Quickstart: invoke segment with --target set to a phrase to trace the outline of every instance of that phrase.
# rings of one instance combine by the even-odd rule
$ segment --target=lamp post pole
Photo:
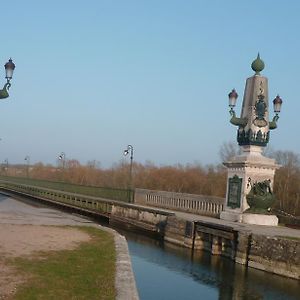
[[[23,159],[27,162],[26,174],[28,179],[29,177],[29,172],[30,160],[30,156],[26,155],[27,156]]]
[[[0,99],[4,99],[9,97],[8,91],[11,86],[11,84],[10,82],[12,78],[15,67],[15,65],[12,60],[11,57],[7,63],[6,63],[4,67],[5,67],[6,75],[5,77],[7,82],[5,84],[2,90],[0,90]]]
[[[59,160],[62,161],[62,170],[63,174],[62,178],[63,176],[63,182],[65,178],[64,179],[65,175],[64,177],[65,172],[65,168],[66,154],[63,152],[61,152],[61,153],[58,157]]]
[[[133,160],[134,150],[133,146],[129,144],[125,150],[123,152],[124,156],[127,156],[130,152],[130,165],[129,178],[129,182],[130,196],[130,202],[133,202],[133,173],[132,175],[133,167]]]
[[[6,166],[5,169],[6,173],[5,171],[7,177],[8,173],[8,165],[9,167],[8,159],[5,159],[4,162]]]

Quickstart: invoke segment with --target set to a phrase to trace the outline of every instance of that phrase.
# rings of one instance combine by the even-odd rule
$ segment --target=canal
[[[268,273],[250,268],[247,269],[240,265],[234,263],[229,259],[213,256],[204,251],[192,254],[190,250],[172,245],[168,243],[163,243],[137,234],[126,232],[122,232],[127,239],[138,290],[141,300],[167,300],[182,299],[186,300],[199,299],[218,299],[222,300],[241,299],[247,299],[293,300],[300,300],[300,283],[299,281]]]
[[[192,254],[190,250],[159,241],[142,235],[117,229],[121,234],[125,235],[127,239],[138,291],[141,300],[163,300],[218,299],[222,300],[241,299],[300,300],[300,281],[286,278],[250,268],[246,269],[242,266],[234,263],[228,259],[210,255],[208,252],[196,252]],[[17,224],[70,225],[88,225],[89,221],[74,215],[63,213],[31,201],[22,202],[0,195],[0,223],[13,222]]]

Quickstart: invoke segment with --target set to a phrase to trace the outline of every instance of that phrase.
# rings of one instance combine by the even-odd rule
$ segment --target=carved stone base
[[[278,218],[274,215],[255,214],[249,213],[241,213],[225,211],[222,211],[219,218],[227,221],[244,223],[249,224],[260,225],[277,226],[278,224]]]
[[[241,221],[242,223],[259,225],[278,226],[278,218],[274,215],[253,214],[245,213],[241,215],[242,220]]]
[[[227,167],[228,173],[226,199],[224,210],[221,214],[220,218],[228,221],[249,223],[250,224],[260,224],[262,221],[252,222],[246,217],[246,222],[243,221],[243,214],[249,207],[247,200],[247,196],[251,192],[253,184],[266,182],[270,185],[266,186],[269,190],[273,189],[274,176],[275,170],[279,167],[276,163],[274,159],[267,158],[262,155],[262,147],[256,146],[246,146],[248,145],[242,147],[242,154],[233,157],[228,161],[223,164]]]
[[[226,211],[222,211],[220,215],[220,219],[228,221],[237,222],[241,222],[242,218],[241,217],[242,214],[241,213]]]

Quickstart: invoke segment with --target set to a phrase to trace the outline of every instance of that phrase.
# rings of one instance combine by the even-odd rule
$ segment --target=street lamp
[[[282,104],[283,102],[279,95],[277,95],[275,99],[273,101],[274,111],[275,115],[274,117],[274,121],[278,121],[279,117],[279,112],[280,114]]]
[[[30,156],[26,155],[27,156],[23,159],[27,162],[27,171],[26,169],[27,173],[26,171],[27,175],[27,178],[29,178],[29,170],[30,160]]]
[[[134,150],[132,145],[128,145],[126,149],[123,151],[123,155],[126,156],[130,153],[130,164],[129,181],[129,187],[131,191],[132,194],[133,189],[132,178],[133,162],[133,156]],[[131,199],[129,200],[133,201],[132,196],[130,197]]]
[[[2,90],[0,90],[0,99],[3,99],[9,97],[8,91],[11,85],[10,80],[12,79],[14,70],[15,69],[15,65],[12,60],[11,57],[7,63],[6,63],[4,67],[5,67],[6,76],[5,77],[7,81],[4,86]]]
[[[273,101],[275,115],[271,121],[269,121],[267,90],[267,81],[259,74],[264,68],[264,63],[260,58],[259,53],[257,57],[252,63],[251,67],[255,73],[251,82],[255,91],[255,94],[252,90],[250,95],[246,94],[246,90],[250,90],[250,82],[246,87],[242,108],[241,117],[237,117],[234,109],[238,96],[236,90],[234,89],[228,94],[231,119],[229,120],[233,125],[238,126],[238,130],[237,139],[240,146],[248,146],[252,145],[265,147],[269,141],[269,131],[277,128],[277,122],[279,118],[279,114],[283,100],[278,95]]]
[[[238,97],[238,95],[235,89],[231,89],[233,90],[228,94],[229,100],[230,113],[233,114],[234,112],[234,107],[236,106],[236,102]]]
[[[6,165],[5,169],[6,173],[7,176],[8,174],[8,168],[9,164],[8,159],[5,159],[4,162],[5,166]]]
[[[58,159],[62,161],[62,165],[63,169],[65,168],[65,164],[66,156],[64,152],[60,152],[62,153],[58,156]]]
[[[264,69],[265,65],[258,54],[257,58],[252,62],[251,67],[254,73],[251,77],[247,78],[243,98],[241,113],[237,116],[234,109],[238,95],[234,89],[228,94],[231,120],[230,118],[230,123],[237,126],[237,141],[242,150],[241,154],[232,157],[223,164],[227,167],[227,189],[225,206],[225,210],[220,214],[220,218],[225,220],[244,223],[262,225],[277,225],[278,221],[277,217],[269,214],[269,210],[275,200],[274,195],[272,191],[273,187],[275,170],[280,166],[276,164],[275,159],[268,158],[262,155],[262,150],[266,147],[270,140],[270,132],[276,128],[283,100],[278,95],[273,101],[275,115],[270,119],[268,83],[268,78],[259,73]]]
[[[61,152],[61,153],[58,157],[59,160],[62,161],[62,181],[66,180],[65,179],[65,168],[66,154],[63,152]]]

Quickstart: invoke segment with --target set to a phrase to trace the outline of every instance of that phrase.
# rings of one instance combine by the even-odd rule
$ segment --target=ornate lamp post
[[[260,74],[265,66],[258,53],[257,58],[253,61],[251,66],[255,74],[246,80],[242,109],[240,117],[237,117],[234,110],[238,95],[234,88],[229,94],[229,104],[231,117],[230,122],[237,127],[237,141],[242,150],[242,154],[231,158],[229,161],[223,163],[228,169],[227,192],[225,210],[221,214],[221,219],[261,225],[277,225],[278,221],[277,217],[272,215],[268,215],[268,211],[275,199],[272,193],[273,182],[275,170],[279,167],[274,160],[263,156],[262,153],[263,148],[268,144],[270,137],[270,131],[276,128],[282,103],[282,99],[278,96],[273,100],[275,116],[270,122],[269,117],[268,86],[268,79]]]
[[[29,178],[29,172],[30,160],[30,156],[26,155],[27,156],[23,159],[27,162],[27,169],[26,170],[27,178]]]
[[[4,86],[2,90],[0,90],[0,99],[3,99],[9,97],[8,91],[11,86],[10,80],[12,79],[13,73],[15,68],[15,64],[13,62],[11,58],[10,58],[8,62],[5,65],[6,77],[5,77],[7,81]]]
[[[65,178],[65,170],[66,154],[63,152],[61,152],[61,153],[58,157],[59,160],[62,161],[62,179],[64,182]]]
[[[133,156],[134,150],[132,145],[128,145],[127,147],[128,148],[123,151],[123,155],[126,156],[130,153],[130,163],[129,180],[129,186],[131,195],[130,196],[130,200],[132,203],[133,199],[133,195],[132,197],[133,189],[132,179],[133,163]]]
[[[4,162],[5,166],[6,165],[5,169],[6,173],[6,177],[8,174],[8,170],[9,164],[8,159],[5,159]]]
[[[65,168],[65,164],[66,156],[64,152],[61,152],[61,153],[58,157],[59,160],[62,161],[62,168],[64,169]]]

